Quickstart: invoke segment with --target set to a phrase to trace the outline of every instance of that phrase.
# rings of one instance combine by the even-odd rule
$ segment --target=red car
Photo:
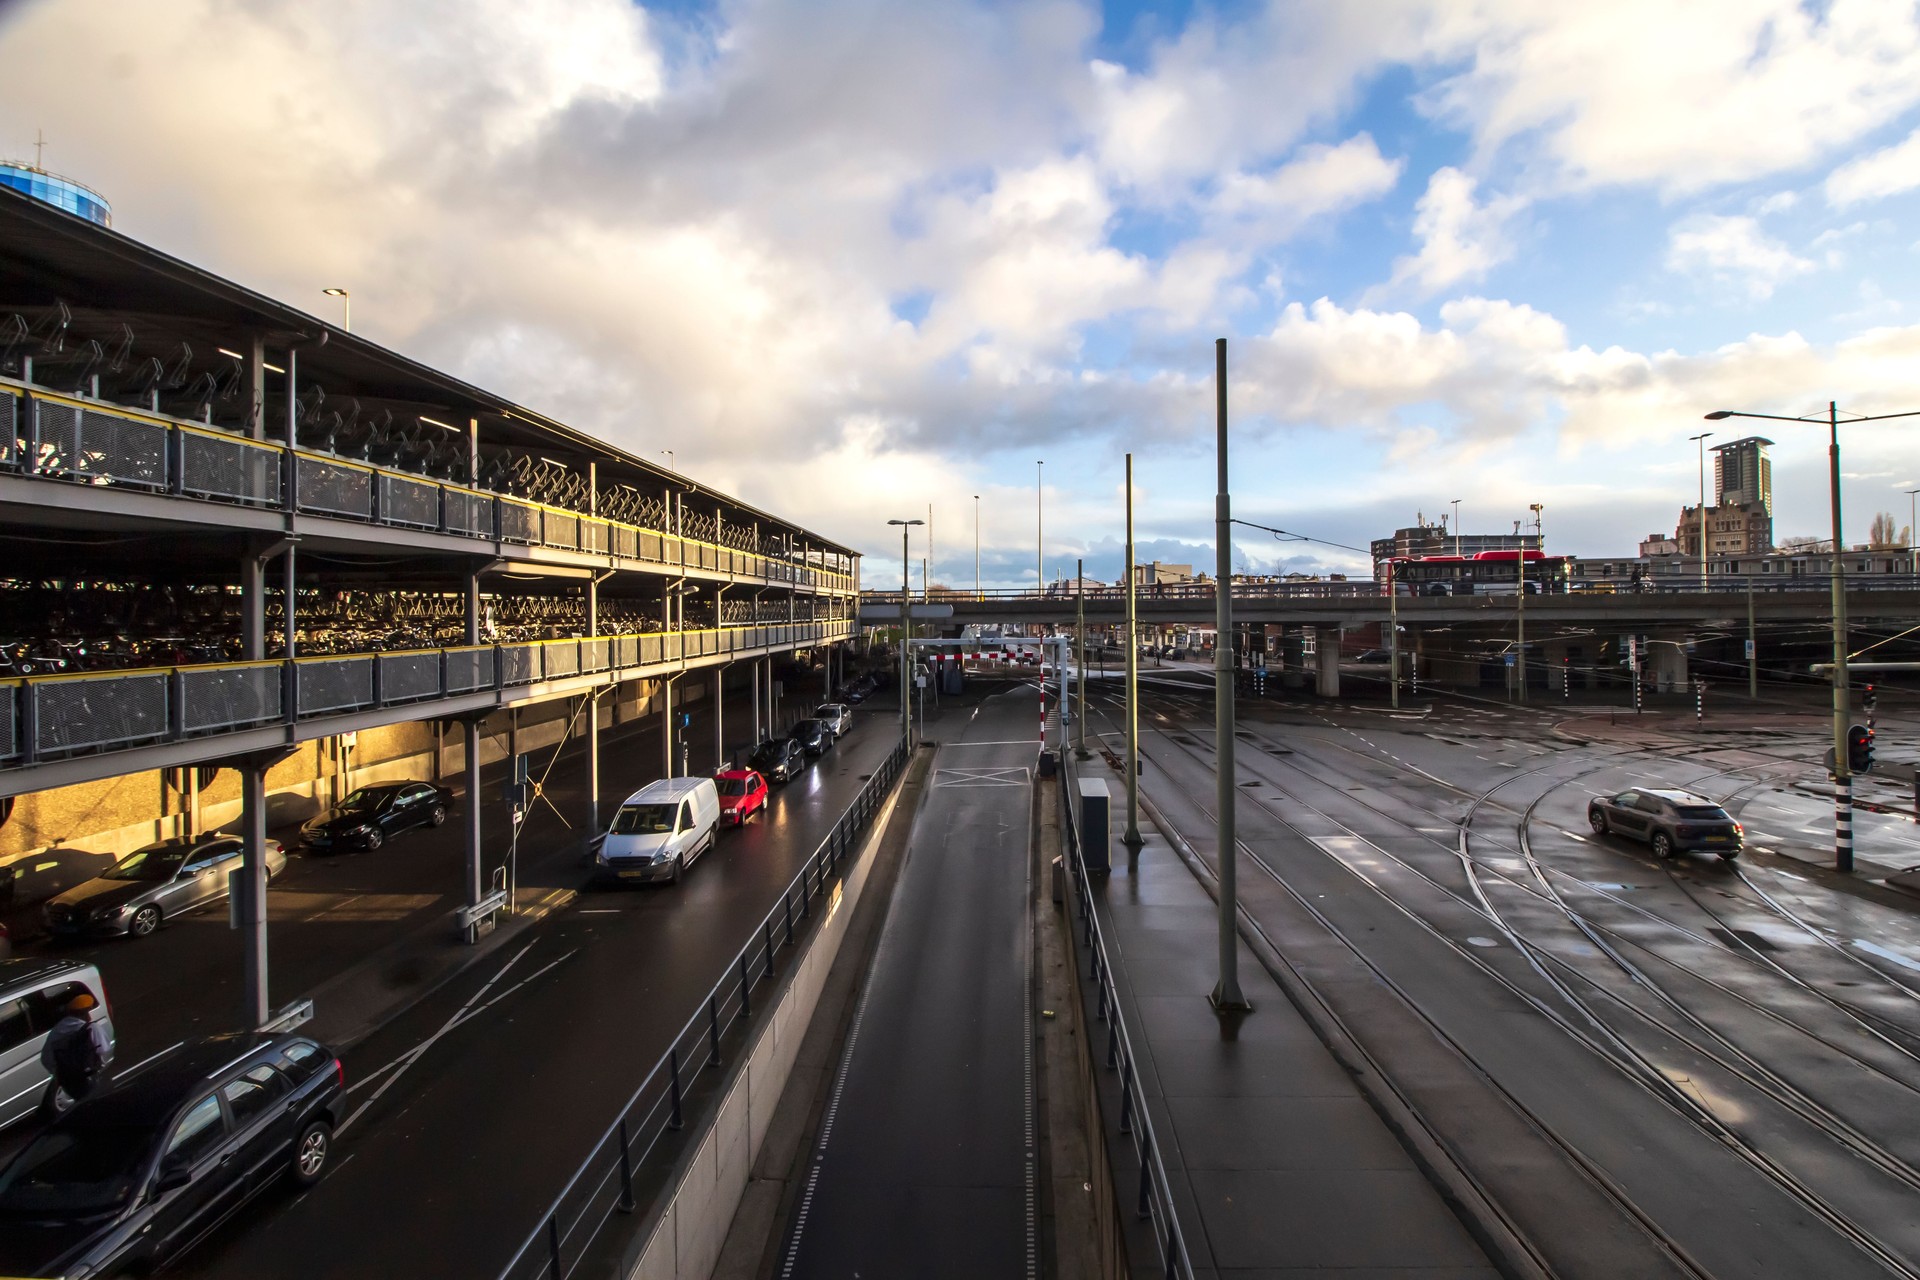
[[[768,799],[768,784],[759,772],[748,769],[734,769],[716,773],[715,780],[720,802],[720,814],[723,824],[742,825],[756,813],[765,811]]]

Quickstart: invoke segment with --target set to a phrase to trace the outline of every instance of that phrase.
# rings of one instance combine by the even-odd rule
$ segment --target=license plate
[[[651,875],[651,870],[622,870],[616,873],[619,877],[630,879],[647,877]]]

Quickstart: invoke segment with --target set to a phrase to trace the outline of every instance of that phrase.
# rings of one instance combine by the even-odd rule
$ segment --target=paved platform
[[[1195,1276],[1264,1280],[1325,1275],[1351,1280],[1492,1280],[1498,1273],[1435,1188],[1266,970],[1242,947],[1238,978],[1255,1011],[1232,1019],[1217,1015],[1208,998],[1216,975],[1217,908],[1189,869],[1157,833],[1147,833],[1146,844],[1131,859],[1116,839],[1114,869],[1092,894],[1120,997],[1121,1015],[1133,1039],[1148,1112],[1171,1184]]]

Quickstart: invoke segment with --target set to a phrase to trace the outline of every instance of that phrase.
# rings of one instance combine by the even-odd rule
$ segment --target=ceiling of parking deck
[[[541,454],[579,464],[596,461],[614,477],[642,486],[696,491],[724,507],[728,520],[757,521],[766,529],[804,534],[812,546],[845,555],[856,553],[745,504],[306,314],[27,196],[0,187],[0,324],[16,313],[33,325],[61,300],[74,312],[67,348],[97,339],[110,357],[124,339],[122,325],[133,330],[136,363],[152,356],[171,366],[183,341],[192,348],[194,372],[226,373],[232,361],[219,350],[241,351],[256,335],[265,341],[268,362],[284,366],[287,345],[297,341],[302,387],[311,379],[334,398],[353,397],[392,411],[400,422],[421,414],[458,427],[477,417],[482,446]],[[270,375],[269,396],[277,393],[278,375]],[[111,298],[112,306],[90,305]]]

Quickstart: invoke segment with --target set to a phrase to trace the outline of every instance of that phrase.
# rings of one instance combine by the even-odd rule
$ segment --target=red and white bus
[[[1548,555],[1538,550],[1487,550],[1470,556],[1395,557],[1389,562],[1392,586],[1398,594],[1423,595],[1513,595],[1519,592],[1523,564],[1527,594],[1565,594],[1569,589],[1572,558]]]

